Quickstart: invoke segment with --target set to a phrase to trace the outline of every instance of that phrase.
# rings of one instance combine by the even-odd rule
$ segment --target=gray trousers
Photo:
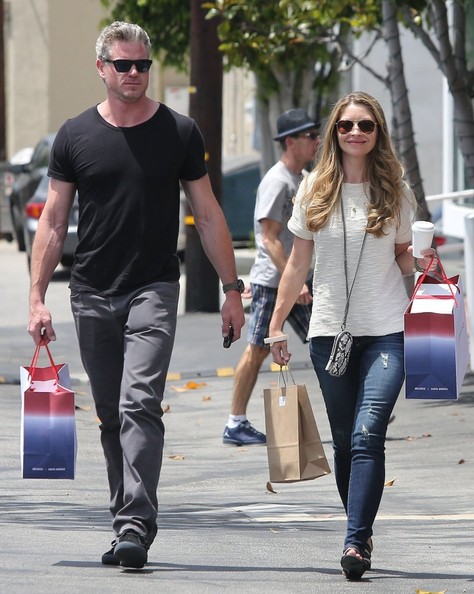
[[[89,378],[98,417],[100,421],[101,441],[105,456],[110,492],[110,508],[113,518],[113,530],[117,536],[127,529],[133,529],[142,535],[150,547],[156,534],[157,502],[157,489],[162,462],[164,435],[161,404],[175,336],[179,290],[179,282],[161,282],[151,284],[124,295],[104,298],[90,293],[71,294],[71,303],[83,364]]]

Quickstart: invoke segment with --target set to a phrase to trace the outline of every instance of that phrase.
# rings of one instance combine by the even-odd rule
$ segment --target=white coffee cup
[[[435,227],[433,223],[426,221],[415,221],[412,226],[412,238],[413,256],[419,258],[423,257],[421,252],[426,249],[431,248],[434,235]]]

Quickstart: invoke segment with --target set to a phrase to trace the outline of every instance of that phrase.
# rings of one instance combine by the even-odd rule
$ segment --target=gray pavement
[[[3,479],[0,497],[0,591],[10,594],[31,592],[53,594],[89,591],[127,593],[131,591],[199,594],[225,591],[310,593],[410,593],[421,592],[474,593],[474,460],[473,437],[474,415],[474,376],[467,374],[459,401],[406,401],[402,391],[387,441],[387,485],[375,527],[373,568],[360,583],[347,582],[338,568],[346,523],[332,475],[303,483],[273,484],[274,494],[267,489],[268,471],[265,447],[236,448],[222,445],[222,433],[230,406],[233,370],[245,345],[245,340],[223,350],[219,314],[181,314],[165,399],[166,444],[160,489],[159,531],[145,569],[133,572],[100,565],[100,557],[111,541],[106,478],[96,419],[89,389],[80,361],[67,301],[67,275],[57,272],[48,295],[59,339],[51,348],[56,362],[68,362],[76,391],[78,443],[77,478],[73,481],[21,480],[19,459],[20,391],[16,381],[19,366],[30,363],[33,345],[25,330],[28,281],[24,256],[0,241],[0,407],[0,471]],[[321,396],[308,360],[307,348],[291,335],[295,380],[307,385],[328,459],[332,465],[330,436]],[[277,375],[265,365],[249,406],[249,417],[258,428],[264,429],[262,390],[277,383]],[[450,265],[457,270],[462,264],[454,260]]]

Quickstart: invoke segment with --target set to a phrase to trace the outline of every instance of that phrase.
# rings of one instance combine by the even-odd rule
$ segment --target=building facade
[[[56,131],[65,120],[102,101],[104,97],[103,84],[96,71],[95,43],[101,28],[101,21],[109,16],[99,0],[5,0],[5,42],[7,159],[23,147],[32,146],[45,134]],[[223,120],[223,155],[253,154],[254,111],[253,106],[253,76],[242,71],[235,71],[224,75]],[[171,69],[164,69],[155,61],[150,75],[149,96],[185,114],[188,109],[188,77]]]

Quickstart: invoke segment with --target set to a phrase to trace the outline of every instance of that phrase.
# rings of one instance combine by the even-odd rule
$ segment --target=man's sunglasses
[[[130,60],[124,59],[120,59],[114,60],[104,59],[103,62],[108,63],[112,63],[116,71],[120,73],[125,73],[130,71],[133,65],[139,73],[143,73],[148,72],[152,64],[152,60],[148,59]]]
[[[355,124],[361,132],[365,134],[370,134],[374,132],[377,123],[368,119],[364,119],[359,121],[343,120],[339,120],[335,125],[337,130],[341,134],[348,134],[353,128]]]
[[[295,136],[300,138],[302,138],[300,137],[307,138],[313,140],[317,139],[320,135],[319,132],[308,132],[306,133],[300,133]]]

